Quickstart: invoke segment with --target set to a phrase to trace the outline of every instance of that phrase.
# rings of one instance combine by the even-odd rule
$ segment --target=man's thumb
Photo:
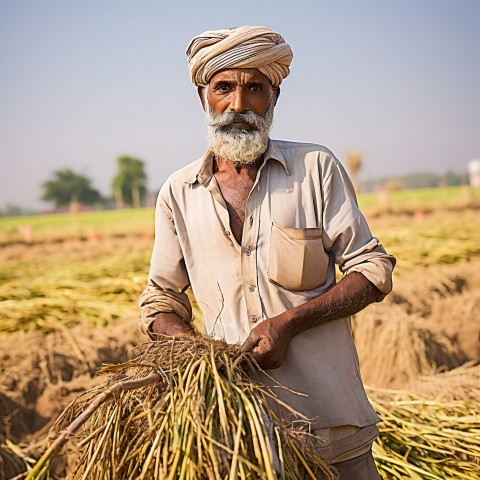
[[[257,346],[259,341],[259,337],[255,335],[249,335],[243,344],[240,349],[243,352],[249,352],[251,351]]]

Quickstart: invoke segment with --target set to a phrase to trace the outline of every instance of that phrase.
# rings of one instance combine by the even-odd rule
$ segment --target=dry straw
[[[352,322],[353,333],[359,356],[363,379],[367,385],[398,388],[422,375],[431,375],[442,369],[451,369],[457,367],[465,361],[461,352],[457,351],[446,336],[440,331],[433,332],[424,319],[408,314],[398,305],[375,305],[357,315]]]
[[[41,329],[44,333],[61,329],[77,324],[83,324],[91,327],[104,326],[136,312],[136,301],[146,281],[144,268],[149,256],[135,252],[131,254],[87,261],[78,259],[66,265],[62,260],[54,262],[50,260],[27,262],[8,262],[0,267],[0,307],[0,334],[11,333],[21,330]]]
[[[268,389],[252,382],[242,367],[243,362],[250,362],[249,357],[239,354],[238,347],[200,338],[176,339],[162,336],[159,340],[137,348],[136,356],[128,363],[104,367],[102,373],[109,374],[105,384],[72,404],[62,415],[57,425],[61,428],[77,417],[59,436],[27,476],[28,480],[46,478],[50,462],[66,442],[83,426],[79,445],[84,455],[71,478],[84,480],[91,478],[132,480],[153,479],[194,479],[207,478],[216,480],[251,479],[334,479],[333,475],[323,461],[315,455],[316,446],[320,446],[321,439],[293,428],[291,423],[277,416],[269,406],[272,402],[288,410]]]
[[[480,401],[480,364],[472,361],[452,370],[434,375],[428,376],[422,376],[408,384],[407,390],[415,393],[420,396],[441,402],[475,400]]]
[[[400,479],[427,480],[480,480],[480,403],[476,401],[457,401],[445,403],[439,403],[421,398],[414,395],[393,390],[368,389],[369,396],[377,398],[379,403],[371,401],[383,421],[379,426],[380,437],[373,447],[373,454],[382,477],[386,480]]]

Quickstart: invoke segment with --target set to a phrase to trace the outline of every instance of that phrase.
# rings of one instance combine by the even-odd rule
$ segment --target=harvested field
[[[359,356],[362,375],[365,382],[370,386],[401,388],[418,377],[451,370],[468,362],[480,362],[480,259],[449,266],[442,265],[434,268],[406,270],[397,276],[393,293],[380,304],[372,304],[353,318],[352,326]]]
[[[480,442],[478,436],[479,423],[478,412],[480,401],[464,401],[436,402],[408,393],[369,389],[370,398],[375,397],[379,400],[371,402],[384,422],[379,424],[380,438],[373,446],[373,451],[380,473],[385,479],[396,478],[426,478],[446,480],[467,479],[472,480],[480,478]]]
[[[480,364],[476,361],[472,361],[449,371],[428,376],[420,376],[408,383],[405,387],[406,391],[416,392],[420,396],[437,401],[447,402],[452,401],[467,401],[471,400],[478,401],[480,398]]]
[[[142,341],[136,325],[136,299],[145,285],[152,239],[135,233],[132,237],[86,240],[71,238],[64,241],[27,244],[17,243],[1,248],[0,260],[0,479],[12,478],[22,473],[44,450],[49,429],[62,409],[74,398],[101,382],[94,373],[103,362],[125,362],[130,348]],[[435,212],[415,217],[406,215],[374,217],[370,221],[372,229],[388,250],[398,257],[394,291],[384,302],[372,305],[355,317],[352,323],[359,354],[361,370],[365,383],[376,388],[368,392],[382,408],[392,411],[396,408],[392,402],[411,401],[412,395],[442,405],[471,401],[471,416],[478,423],[480,412],[474,401],[479,399],[480,327],[480,216],[476,210]],[[58,457],[52,466],[52,478],[65,478],[64,472],[72,467],[74,455]],[[425,415],[435,422],[435,409],[425,406]],[[470,473],[470,478],[480,478],[480,468]],[[473,434],[478,437],[478,424]]]

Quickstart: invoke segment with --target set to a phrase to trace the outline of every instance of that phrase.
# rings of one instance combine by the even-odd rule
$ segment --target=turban
[[[213,31],[207,31],[193,38],[186,50],[192,82],[196,85],[207,85],[213,76],[222,70],[234,68],[256,68],[270,80],[271,84],[275,87],[280,85],[285,77],[289,75],[289,69],[293,56],[291,49],[281,35],[266,27],[254,26],[243,26],[243,27]]]

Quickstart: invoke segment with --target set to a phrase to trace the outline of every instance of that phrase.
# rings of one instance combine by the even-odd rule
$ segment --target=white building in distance
[[[470,185],[473,187],[480,187],[480,158],[476,159],[472,159],[468,164],[468,170]]]

